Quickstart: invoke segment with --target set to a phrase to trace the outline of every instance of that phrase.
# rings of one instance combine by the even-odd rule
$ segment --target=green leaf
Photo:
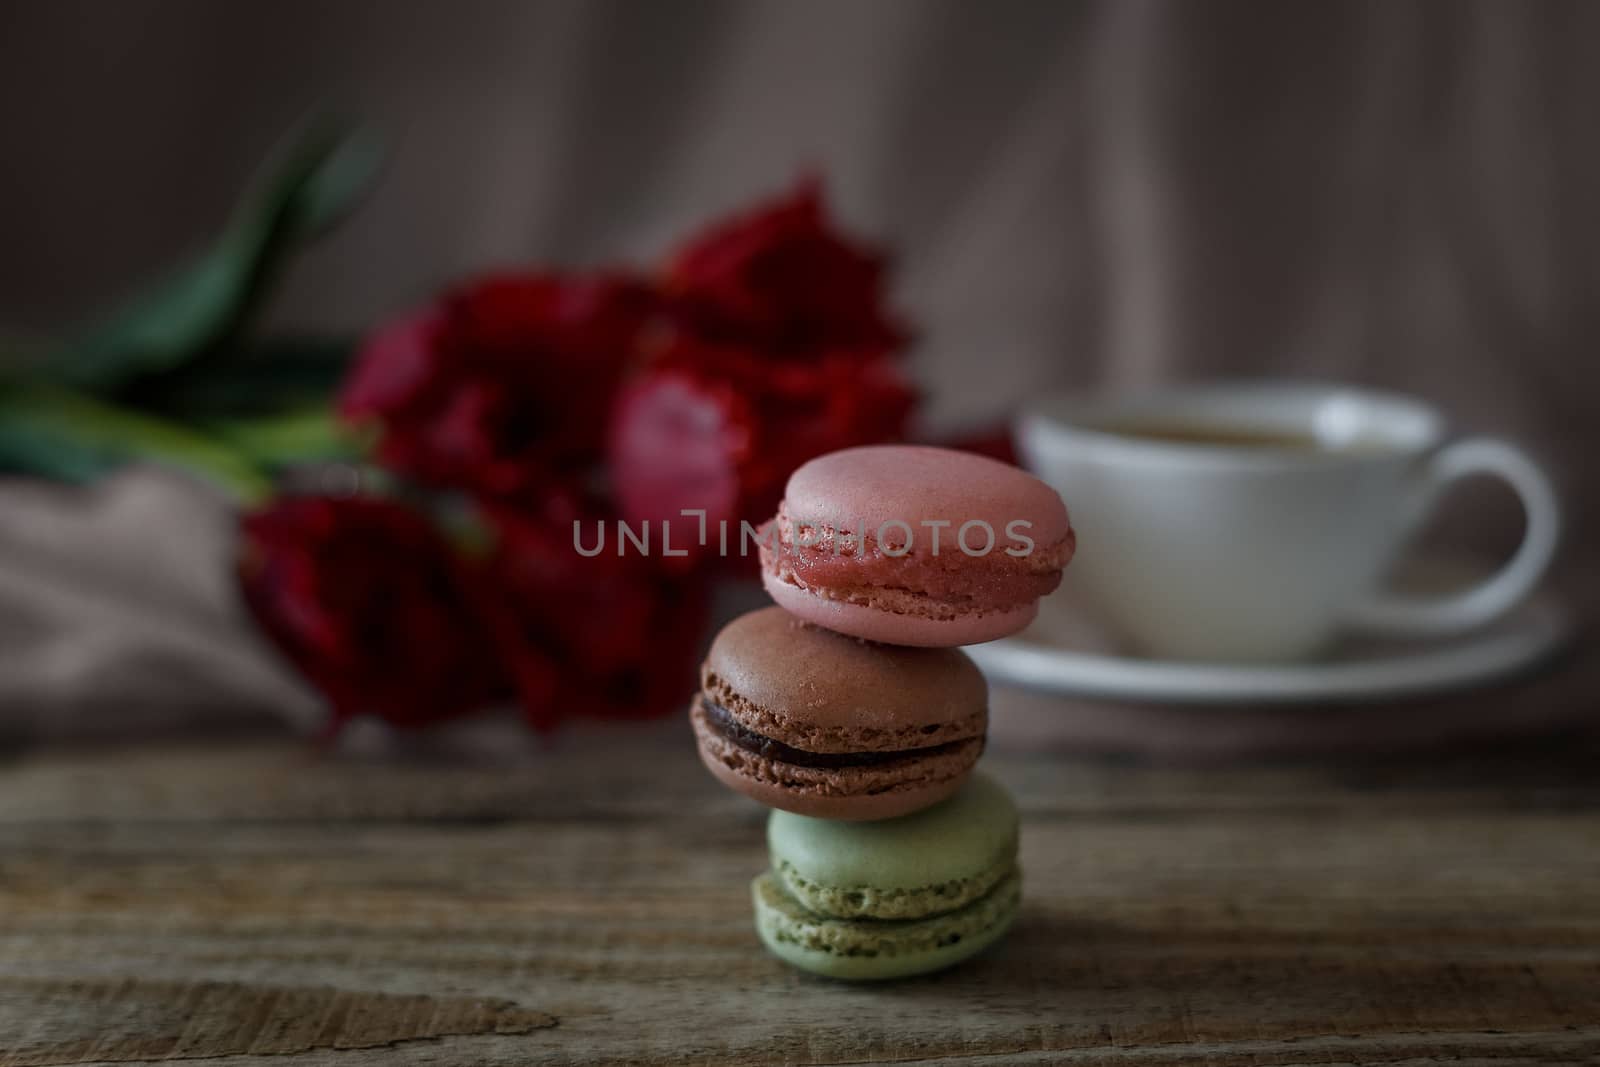
[[[343,424],[325,406],[271,416],[217,420],[204,425],[210,435],[226,444],[264,469],[276,470],[294,466],[337,461],[355,461],[363,458],[365,449],[359,437]]]
[[[357,127],[340,133],[321,161],[294,194],[288,213],[293,237],[303,241],[319,236],[344,219],[374,182],[385,157],[383,141],[369,128]]]
[[[105,391],[119,389],[143,377],[171,371],[217,349],[240,332],[290,254],[340,220],[372,182],[383,154],[373,133],[324,120],[310,124],[287,144],[257,192],[241,203],[213,245],[140,296],[75,345],[51,369],[57,379],[76,386]]]
[[[218,484],[243,504],[260,502],[271,492],[271,482],[251,460],[230,445],[174,423],[112,405],[85,394],[58,386],[35,383],[10,385],[0,390],[0,469],[76,482],[88,482],[134,459],[168,463]]]
[[[354,348],[354,341],[335,338],[276,338],[244,345],[231,345],[213,357],[190,363],[172,372],[138,381],[121,393],[121,400],[177,421],[196,422],[265,416],[333,405]]]

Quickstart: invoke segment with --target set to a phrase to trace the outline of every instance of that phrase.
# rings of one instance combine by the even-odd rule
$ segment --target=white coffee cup
[[[1445,422],[1434,408],[1418,400],[1362,388],[1301,384],[1250,383],[1173,386],[1126,394],[1047,397],[1029,406],[1019,420],[1018,441],[1026,465],[1063,494],[1080,541],[1062,596],[1079,591],[1144,654],[1173,658],[1245,662],[1294,660],[1316,654],[1341,630],[1352,628],[1398,635],[1444,634],[1477,627],[1510,610],[1532,590],[1553,558],[1561,517],[1551,482],[1523,451],[1500,440],[1473,438],[1445,443]],[[1432,599],[1380,592],[1380,582],[1448,485],[1477,473],[1499,476],[1518,493],[1527,516],[1524,537],[1513,557],[1495,574],[1466,591]]]

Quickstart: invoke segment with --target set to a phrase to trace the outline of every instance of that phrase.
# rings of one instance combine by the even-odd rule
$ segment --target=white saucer
[[[1315,662],[1277,665],[1223,664],[1157,660],[1086,649],[1097,640],[1060,594],[1043,600],[1038,619],[1019,636],[965,649],[993,682],[1066,695],[1198,705],[1348,702],[1411,697],[1471,687],[1531,669],[1559,652],[1574,636],[1573,618],[1549,593],[1536,596],[1500,620],[1467,634],[1421,641],[1353,640]]]

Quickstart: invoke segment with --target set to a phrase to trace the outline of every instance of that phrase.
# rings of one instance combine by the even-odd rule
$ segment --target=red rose
[[[575,717],[639,718],[681,711],[695,686],[699,649],[707,619],[707,585],[703,575],[676,575],[659,566],[657,557],[639,554],[630,543],[626,555],[618,555],[616,523],[597,509],[580,509],[568,497],[551,497],[542,512],[499,512],[489,516],[497,544],[484,564],[487,580],[497,592],[489,618],[496,646],[513,673],[527,722],[544,731]],[[578,545],[592,551],[603,536],[604,548],[590,557],[579,553]],[[660,551],[659,541],[651,540],[650,552]]]
[[[654,372],[623,390],[611,439],[611,484],[623,514],[635,522],[673,523],[675,545],[684,544],[678,537],[699,533],[696,518],[682,516],[683,509],[706,511],[707,545],[685,545],[691,549],[714,550],[721,520],[728,522],[728,545],[736,544],[739,520],[756,524],[776,511],[786,482],[799,464],[831,451],[903,438],[916,397],[894,364],[880,358],[866,362],[840,357],[830,358],[759,393],[738,389],[726,379],[673,365]]]
[[[707,230],[670,258],[665,285],[673,314],[685,331],[715,344],[747,347],[770,359],[811,358],[816,351],[846,348],[879,350],[900,348],[906,340],[906,330],[886,311],[883,256],[834,231],[825,211],[820,182],[807,180],[786,196]]]
[[[737,390],[726,382],[704,377],[688,370],[661,369],[625,387],[616,408],[611,447],[611,485],[622,514],[632,523],[671,524],[675,548],[692,532],[694,542],[684,544],[693,559],[702,558],[717,541],[719,524],[730,523],[732,536],[737,536],[737,520],[748,512],[746,480],[755,478],[757,418]],[[681,514],[685,510],[704,511],[708,545],[700,545],[698,518]]]
[[[763,368],[757,356],[730,350],[667,357],[660,368],[628,387],[619,401],[611,441],[612,486],[624,515],[633,520],[671,521],[675,532],[698,533],[694,519],[680,516],[684,509],[705,509],[709,549],[720,544],[718,522],[729,521],[729,547],[737,544],[739,520],[757,523],[775,512],[789,474],[808,459],[839,449],[903,438],[917,397],[891,359],[850,352],[820,353],[812,363]]]
[[[368,339],[340,396],[340,412],[350,420],[378,425],[377,458],[386,465],[429,485],[464,489],[493,498],[517,498],[541,489],[553,478],[579,477],[601,452],[610,403],[656,301],[652,291],[638,280],[618,274],[573,278],[534,274],[506,274],[479,279],[446,295],[438,304],[376,331]]]
[[[799,464],[828,451],[902,438],[917,398],[897,364],[907,334],[886,306],[883,256],[836,233],[827,217],[818,183],[807,180],[785,197],[709,230],[673,256],[666,273],[666,326],[650,337],[650,372],[624,389],[613,420],[609,451],[613,489],[627,518],[692,526],[681,510],[705,510],[712,544],[720,544],[718,521],[728,520],[731,546],[741,520],[757,523],[774,512],[787,477]]]
[[[287,497],[243,518],[238,573],[243,599],[267,635],[329,700],[333,729],[351,717],[370,713],[398,726],[415,727],[476,710],[505,693],[507,686],[472,607],[468,577],[438,533],[424,517],[395,502],[368,498]]]

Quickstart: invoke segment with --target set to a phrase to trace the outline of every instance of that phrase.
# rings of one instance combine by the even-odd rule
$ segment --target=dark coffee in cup
[[[1309,431],[1261,425],[1147,420],[1108,423],[1095,428],[1118,436],[1171,444],[1234,449],[1261,449],[1292,452],[1372,452],[1385,450],[1384,442],[1371,438],[1335,441],[1320,437]]]

